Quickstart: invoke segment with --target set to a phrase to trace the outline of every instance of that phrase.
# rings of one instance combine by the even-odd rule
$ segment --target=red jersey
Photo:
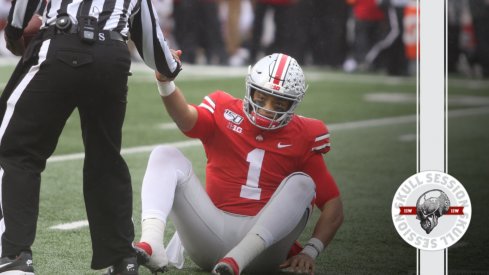
[[[384,11],[379,7],[375,0],[356,0],[354,3],[353,11],[356,18],[357,19],[365,21],[380,21],[384,19],[385,15],[384,16]]]
[[[289,124],[282,128],[270,131],[262,130],[250,123],[243,110],[243,101],[221,91],[217,91],[205,97],[200,106],[194,106],[198,112],[198,119],[194,128],[184,134],[190,137],[198,138],[202,141],[207,158],[206,173],[206,190],[212,201],[219,209],[232,213],[250,216],[256,215],[269,200],[284,178],[295,172],[303,172],[311,176],[316,185],[316,205],[320,207],[327,201],[339,195],[339,191],[335,182],[326,167],[322,155],[330,150],[329,133],[324,123],[318,120],[294,115]]]

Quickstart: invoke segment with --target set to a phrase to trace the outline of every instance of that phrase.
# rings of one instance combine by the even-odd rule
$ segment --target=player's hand
[[[4,35],[7,49],[15,55],[18,56],[22,56],[25,50],[24,41],[23,37],[21,36],[19,39],[15,40],[8,38],[8,37],[5,33]]]
[[[282,264],[278,267],[284,271],[288,271],[296,273],[308,274],[313,275],[315,270],[315,262],[313,258],[312,258],[308,255],[301,253],[298,254],[288,259]]]
[[[176,78],[169,78],[162,74],[156,71],[156,77],[158,81],[163,82],[167,82],[172,81]],[[177,62],[181,64],[180,55],[181,57],[182,51],[180,50],[176,50],[170,49],[171,52],[174,58]]]

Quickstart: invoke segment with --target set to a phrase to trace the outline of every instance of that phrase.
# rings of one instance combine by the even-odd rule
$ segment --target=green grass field
[[[310,85],[307,96],[296,113],[321,119],[330,126],[332,149],[325,159],[341,190],[345,211],[345,221],[333,241],[317,261],[317,274],[416,274],[416,250],[405,243],[396,232],[390,216],[392,199],[399,185],[416,171],[416,78],[391,78],[381,75],[347,74],[326,70],[306,69],[306,77]],[[449,249],[449,274],[460,274],[467,271],[489,273],[489,258],[487,254],[489,217],[487,200],[489,193],[489,82],[456,78],[449,80],[449,110],[463,110],[448,118],[448,172],[464,184],[472,200],[473,215],[469,230],[455,246]],[[91,246],[88,227],[66,230],[51,229],[56,225],[86,220],[82,191],[82,160],[77,153],[83,152],[78,117],[76,110],[67,123],[57,148],[42,176],[41,201],[36,241],[33,246],[35,268],[38,274],[98,274],[102,271],[90,271]],[[170,125],[170,119],[164,110],[156,90],[152,73],[138,66],[130,80],[128,108],[123,135],[124,155],[132,174],[134,194],[134,220],[137,239],[140,234],[140,186],[151,146],[163,143],[173,143],[189,140]],[[199,103],[204,95],[219,88],[239,97],[244,95],[244,68],[215,70],[203,67],[184,67],[177,82],[191,103]],[[180,148],[192,161],[199,178],[204,179],[204,153],[199,145],[191,144]],[[182,270],[171,269],[167,274],[205,274],[188,259]],[[2,65],[0,69],[0,90],[4,87],[14,65]],[[304,241],[308,239],[318,216],[317,211],[299,240]],[[174,230],[170,222],[166,234],[166,241],[170,238]],[[151,274],[142,267],[141,274]],[[479,110],[475,115],[468,111]]]

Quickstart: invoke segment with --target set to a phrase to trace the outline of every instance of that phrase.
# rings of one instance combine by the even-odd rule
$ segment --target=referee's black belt
[[[103,42],[108,40],[112,40],[124,42],[127,40],[123,35],[116,31],[100,30],[95,35],[95,40],[98,41]],[[44,32],[43,37],[46,38],[52,37],[58,34],[78,34],[78,30],[75,25],[68,29],[64,30],[60,30],[55,26],[57,25],[52,25],[45,29]]]

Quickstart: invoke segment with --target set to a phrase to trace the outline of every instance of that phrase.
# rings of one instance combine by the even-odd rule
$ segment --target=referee
[[[34,274],[31,247],[35,238],[39,207],[40,175],[54,150],[67,119],[76,108],[79,112],[85,155],[83,173],[83,189],[92,242],[92,269],[108,268],[108,274],[138,274],[138,266],[132,246],[134,231],[132,220],[132,187],[128,167],[120,154],[121,144],[121,131],[126,110],[127,84],[131,61],[126,41],[129,35],[135,44],[140,55],[148,66],[169,78],[175,78],[181,69],[180,61],[174,58],[158,25],[158,18],[150,0],[48,0],[44,10],[41,30],[25,48],[23,41],[23,31],[43,0],[13,0],[5,33],[8,49],[15,54],[22,56],[0,98],[0,225],[1,245],[0,274],[21,271],[14,274]]]

